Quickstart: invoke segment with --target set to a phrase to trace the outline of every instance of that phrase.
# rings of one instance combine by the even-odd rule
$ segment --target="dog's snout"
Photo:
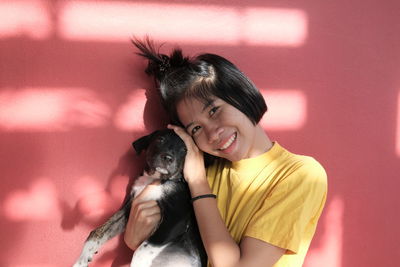
[[[161,158],[164,162],[169,164],[173,162],[173,158],[170,154],[164,153],[162,155],[161,153]]]

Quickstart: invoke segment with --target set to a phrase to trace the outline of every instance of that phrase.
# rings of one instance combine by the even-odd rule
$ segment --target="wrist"
[[[207,180],[205,178],[201,180],[196,180],[189,183],[188,183],[191,194],[192,197],[196,197],[200,195],[204,195],[211,194],[212,192],[209,185]]]
[[[216,199],[217,196],[214,194],[202,194],[204,195],[199,195],[191,198],[191,203],[195,202],[197,200],[207,198],[212,198]]]

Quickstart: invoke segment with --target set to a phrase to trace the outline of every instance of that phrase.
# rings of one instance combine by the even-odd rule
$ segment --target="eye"
[[[220,107],[212,107],[209,112],[210,117],[211,116],[215,114],[219,108]]]
[[[197,131],[201,129],[201,126],[197,126],[193,127],[191,131],[191,135],[194,135]]]

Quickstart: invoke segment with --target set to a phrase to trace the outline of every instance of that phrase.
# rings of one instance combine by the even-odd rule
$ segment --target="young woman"
[[[210,265],[215,267],[254,266],[296,267],[301,266],[313,236],[326,199],[327,189],[327,180],[325,171],[317,161],[310,157],[293,154],[271,140],[258,123],[267,109],[264,99],[252,82],[230,62],[224,58],[213,54],[203,54],[193,58],[183,57],[181,50],[175,49],[170,56],[157,53],[151,42],[133,41],[141,55],[149,59],[147,73],[154,76],[164,105],[174,125],[169,125],[184,141],[188,149],[184,169],[184,176],[189,185],[193,200],[193,204],[202,239],[207,252]],[[160,210],[155,202],[141,202],[140,195],[133,204],[125,236],[125,240],[128,246],[134,249],[149,236],[160,220]]]

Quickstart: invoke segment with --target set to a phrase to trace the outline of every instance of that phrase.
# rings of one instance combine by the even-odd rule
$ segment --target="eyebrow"
[[[206,109],[214,104],[215,100],[214,99],[210,99],[204,104],[204,108],[203,106],[201,113],[203,113]],[[193,122],[189,123],[189,124],[185,126],[185,130],[187,131],[190,126],[193,125]]]
[[[214,99],[211,99],[207,100],[207,101],[204,105],[203,109],[202,110],[202,114],[208,107],[213,105],[215,101]]]

